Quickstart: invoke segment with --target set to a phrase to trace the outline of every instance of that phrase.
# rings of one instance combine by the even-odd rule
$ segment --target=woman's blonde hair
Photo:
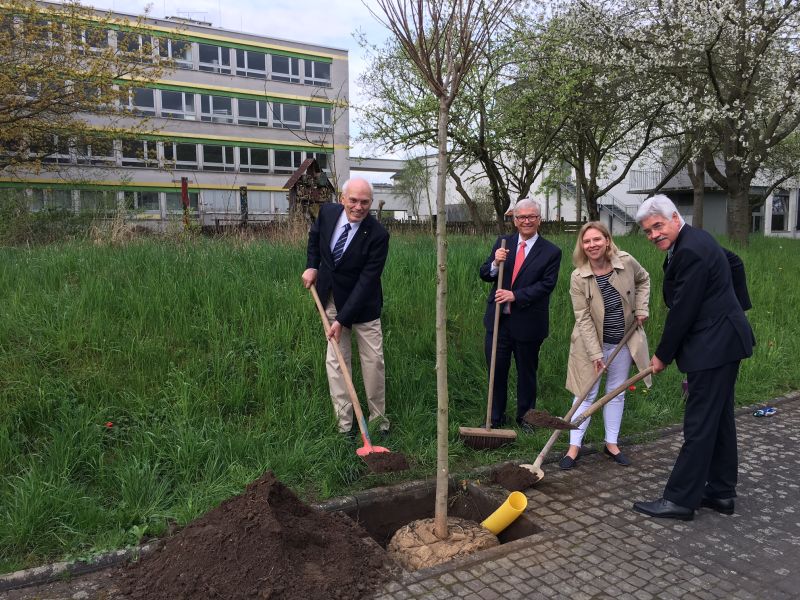
[[[582,241],[585,234],[589,229],[596,229],[602,234],[609,243],[606,253],[606,259],[610,261],[612,256],[619,251],[613,240],[610,232],[604,224],[598,221],[591,221],[584,224],[578,232],[576,243],[572,258],[574,266],[579,268],[586,265],[589,260],[584,251]]]

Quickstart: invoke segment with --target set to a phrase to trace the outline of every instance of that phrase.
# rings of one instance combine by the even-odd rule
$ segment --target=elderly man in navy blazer
[[[381,277],[388,254],[389,233],[370,213],[373,196],[372,185],[364,179],[354,178],[344,183],[339,204],[321,204],[318,217],[309,231],[306,269],[302,275],[303,285],[308,289],[314,284],[331,322],[326,360],[326,367],[330,392],[340,432],[350,435],[353,421],[353,408],[332,343],[338,343],[349,368],[351,357],[351,330],[356,338],[369,411],[369,420],[378,422],[382,435],[388,433],[390,425],[385,415],[385,372],[382,331],[380,318],[383,301]]]
[[[643,203],[638,210],[636,218],[649,240],[668,254],[664,266],[663,295],[668,311],[661,339],[651,360],[655,372],[660,372],[674,359],[680,371],[687,373],[688,389],[684,419],[684,441],[661,498],[655,501],[634,503],[634,510],[655,517],[691,520],[697,507],[710,508],[724,514],[733,514],[738,474],[738,460],[734,410],[735,385],[741,360],[751,356],[755,340],[742,306],[749,306],[746,289],[735,290],[734,274],[744,286],[744,273],[709,233],[686,224],[671,200],[663,195],[656,195]]]
[[[536,404],[538,358],[540,346],[549,333],[549,299],[557,281],[562,250],[537,234],[542,217],[540,204],[530,199],[521,199],[513,208],[514,222],[518,232],[514,235],[502,236],[497,239],[488,258],[480,268],[480,278],[494,284],[490,292],[484,317],[486,361],[490,365],[496,303],[502,305],[497,342],[491,421],[492,427],[498,428],[504,425],[508,391],[508,378],[512,355],[515,361],[517,374],[517,400],[516,423],[526,431],[532,429],[521,417]],[[506,261],[501,289],[497,289],[499,263]],[[501,240],[506,240],[506,249],[501,248]]]

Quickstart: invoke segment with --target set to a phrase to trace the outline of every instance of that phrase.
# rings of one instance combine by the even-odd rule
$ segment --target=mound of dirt
[[[367,539],[367,534],[344,514],[322,512],[304,504],[269,471],[239,494],[191,523],[173,537],[167,539],[161,549],[124,569],[121,588],[122,596],[131,600],[274,599],[287,598],[353,600],[372,596],[378,587],[390,578],[389,561],[381,548]]]
[[[522,491],[534,485],[538,480],[537,476],[527,469],[508,463],[497,469],[492,470],[491,475],[491,481],[500,485],[510,491]]]

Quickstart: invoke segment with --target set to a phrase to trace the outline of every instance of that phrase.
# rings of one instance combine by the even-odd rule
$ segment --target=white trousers
[[[369,421],[379,420],[381,430],[388,430],[390,425],[385,415],[385,370],[382,333],[380,318],[369,322],[353,324],[353,328],[342,327],[339,343],[339,347],[352,378],[351,357],[352,353],[351,330],[358,347],[361,369],[369,410]],[[332,341],[328,341],[326,367],[330,393],[340,432],[350,432],[353,422],[353,407]],[[330,322],[334,321],[338,313],[332,300],[326,305],[326,313]]]
[[[607,403],[603,409],[603,415],[605,427],[605,442],[611,444],[617,444],[622,418],[624,406],[625,391],[623,391]],[[605,373],[605,390],[610,391],[622,384],[629,376],[632,359],[629,349],[625,344]],[[582,422],[579,428],[570,432],[570,445],[581,447],[585,432],[589,425],[591,418]],[[580,415],[591,406],[598,394],[600,380],[593,387],[574,415],[573,419]],[[616,344],[603,343],[603,359],[607,364],[608,358],[616,347]],[[577,397],[573,400],[573,405],[578,401]]]

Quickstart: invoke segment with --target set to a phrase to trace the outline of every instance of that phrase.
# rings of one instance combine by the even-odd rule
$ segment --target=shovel
[[[391,452],[387,448],[379,446],[373,446],[370,441],[368,429],[366,423],[352,380],[348,367],[345,361],[338,344],[335,340],[331,340],[330,342],[334,348],[345,382],[351,401],[362,438],[364,446],[356,450],[356,454],[363,458],[374,453],[387,453]],[[324,328],[326,336],[330,333],[330,324],[315,287],[316,286],[312,285],[309,289],[319,312]]]
[[[604,368],[600,370],[589,384],[583,393],[574,403],[563,419],[568,422],[575,413],[602,375],[608,368],[619,352],[625,346],[637,327],[634,323],[628,330],[613,351],[606,362]],[[557,440],[563,428],[555,428],[555,430],[535,460],[533,464],[521,464],[520,467],[527,469],[537,477],[536,484],[544,478],[544,473],[541,467],[542,463]],[[548,419],[559,420],[544,411],[537,411],[531,410],[526,413],[523,418],[527,421],[534,419],[536,414],[543,415],[547,415]]]
[[[615,397],[626,389],[630,385],[637,382],[653,373],[654,369],[652,366],[639,372],[625,381],[619,386],[596,401],[585,411],[573,420],[563,419],[550,415],[544,411],[539,411],[539,414],[532,415],[528,420],[536,425],[552,428],[558,430],[573,430],[578,429],[579,425]]]

